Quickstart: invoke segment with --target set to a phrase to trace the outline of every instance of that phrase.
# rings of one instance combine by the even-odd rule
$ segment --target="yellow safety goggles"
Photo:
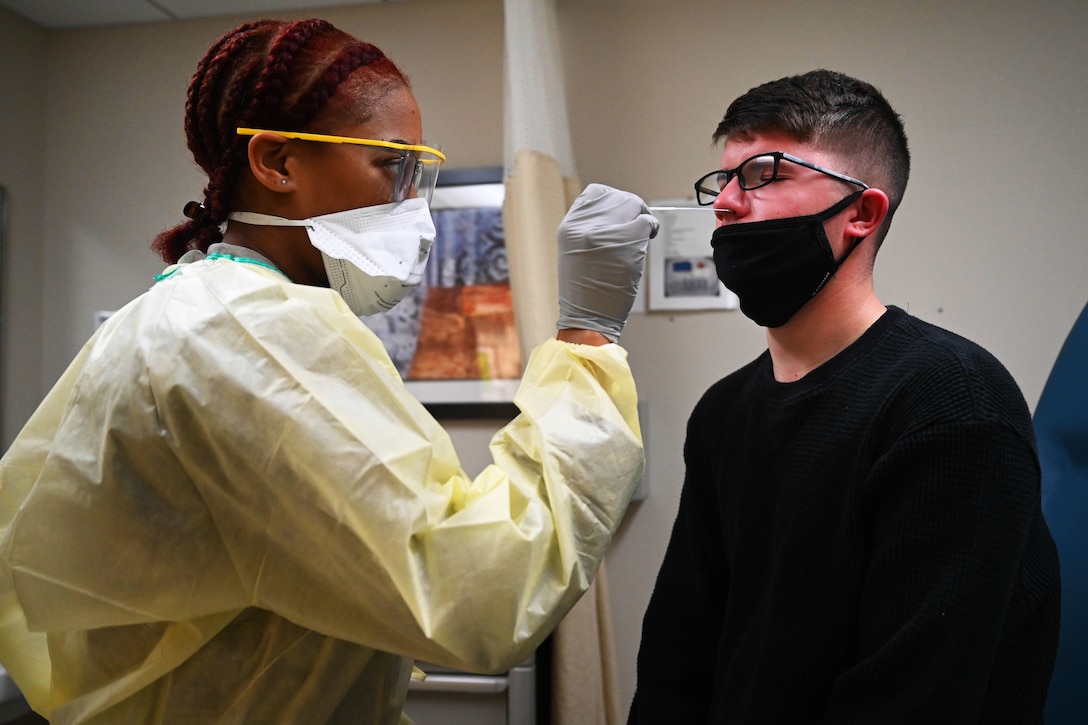
[[[414,197],[423,197],[430,203],[437,180],[440,166],[445,162],[446,156],[438,149],[424,145],[413,145],[396,142],[303,132],[295,132],[238,127],[236,132],[240,135],[251,136],[261,133],[273,133],[285,138],[326,143],[348,144],[374,147],[398,153],[400,157],[390,201],[397,202]]]

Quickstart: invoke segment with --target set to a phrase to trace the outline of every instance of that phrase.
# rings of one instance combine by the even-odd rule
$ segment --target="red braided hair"
[[[174,263],[189,249],[205,250],[223,237],[219,227],[232,209],[232,197],[240,175],[248,163],[248,138],[235,133],[238,126],[283,130],[306,130],[307,124],[332,119],[365,122],[373,104],[392,89],[409,86],[407,78],[377,47],[354,38],[323,20],[311,19],[294,22],[263,20],[240,25],[213,44],[199,63],[188,88],[185,118],[186,141],[195,161],[208,176],[203,204],[191,202],[184,208],[189,220],[158,235],[151,246],[168,263]]]

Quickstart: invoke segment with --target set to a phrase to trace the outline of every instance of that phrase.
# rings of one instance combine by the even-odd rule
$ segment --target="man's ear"
[[[263,186],[272,191],[279,192],[290,190],[293,181],[288,170],[287,160],[290,153],[289,140],[273,132],[260,132],[250,138],[248,146],[248,155],[249,165],[255,179]]]
[[[857,238],[867,237],[876,232],[887,216],[889,205],[888,197],[882,190],[871,188],[864,191],[859,199],[860,203],[853,206],[854,214],[848,222],[845,231],[848,235]]]

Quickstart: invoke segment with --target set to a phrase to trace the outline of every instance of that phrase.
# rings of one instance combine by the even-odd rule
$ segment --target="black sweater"
[[[1056,650],[1060,597],[1057,553],[1041,513],[1038,464],[1030,416],[1019,389],[997,360],[968,340],[891,309],[852,346],[796,383],[776,383],[768,353],[708,389],[689,420],[685,450],[686,476],[675,526],[645,619],[630,723],[661,725],[667,723],[855,723],[867,725],[902,723],[1040,723]]]

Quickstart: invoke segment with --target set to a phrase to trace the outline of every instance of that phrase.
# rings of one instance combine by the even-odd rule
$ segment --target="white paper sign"
[[[698,310],[737,309],[738,298],[718,280],[710,243],[715,226],[715,218],[711,207],[703,207],[690,200],[663,200],[649,204],[651,209],[662,225],[658,235],[650,241],[646,269],[650,310]]]

